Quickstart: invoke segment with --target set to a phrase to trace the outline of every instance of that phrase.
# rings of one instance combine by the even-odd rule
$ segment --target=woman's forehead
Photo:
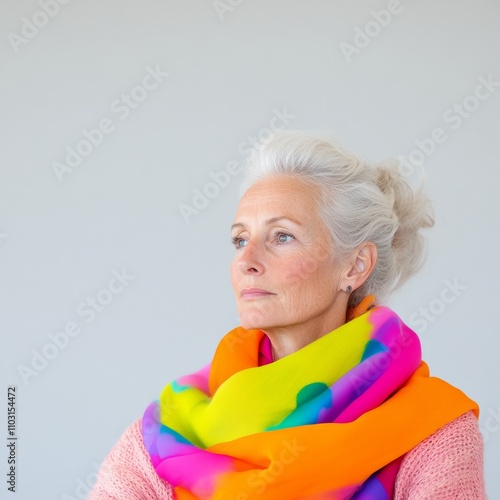
[[[257,220],[259,224],[271,224],[280,222],[287,223],[297,226],[310,226],[322,223],[319,216],[318,207],[318,197],[317,187],[297,179],[285,176],[262,179],[250,187],[241,199],[234,221],[235,225],[245,225],[251,220]]]
[[[289,176],[282,175],[280,176],[270,176],[258,181],[249,188],[243,196],[240,202],[240,207],[244,207],[255,204],[262,205],[270,204],[277,205],[283,204],[291,210],[295,207],[299,208],[305,205],[315,204],[318,194],[318,188],[315,186],[300,179]]]

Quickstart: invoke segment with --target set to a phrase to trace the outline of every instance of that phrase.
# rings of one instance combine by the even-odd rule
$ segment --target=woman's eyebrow
[[[277,216],[279,217],[275,217],[268,219],[265,223],[266,225],[270,225],[284,219],[288,220],[298,225],[302,226],[303,224],[300,222],[288,216]],[[240,222],[236,222],[231,226],[231,230],[237,227],[245,227],[245,224]]]

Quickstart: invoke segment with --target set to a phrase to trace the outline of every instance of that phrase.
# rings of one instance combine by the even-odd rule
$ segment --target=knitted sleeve
[[[477,420],[472,412],[468,412],[440,429],[405,455],[395,482],[394,500],[486,500],[483,470],[483,443]],[[156,474],[142,440],[141,419],[138,419],[126,430],[103,463],[96,483],[87,500],[174,500],[171,486]]]
[[[460,417],[446,425],[430,436],[405,455],[395,482],[394,500],[486,500],[483,466],[483,442],[477,420],[471,410]]]
[[[127,428],[104,461],[99,472],[97,481],[86,500],[174,500],[172,487],[164,480],[159,477],[153,467],[143,443],[140,418]]]

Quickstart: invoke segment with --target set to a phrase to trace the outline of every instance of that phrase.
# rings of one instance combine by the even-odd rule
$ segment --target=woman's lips
[[[243,289],[240,294],[241,298],[255,298],[262,297],[270,295],[274,295],[274,294],[265,290],[257,288],[249,288],[247,289]]]

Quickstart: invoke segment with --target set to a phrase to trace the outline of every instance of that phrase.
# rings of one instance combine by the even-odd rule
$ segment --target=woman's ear
[[[377,260],[378,254],[376,247],[372,242],[365,242],[353,253],[353,257],[350,260],[350,266],[346,275],[344,288],[350,285],[353,291],[354,290],[360,287],[368,278],[373,270]]]

